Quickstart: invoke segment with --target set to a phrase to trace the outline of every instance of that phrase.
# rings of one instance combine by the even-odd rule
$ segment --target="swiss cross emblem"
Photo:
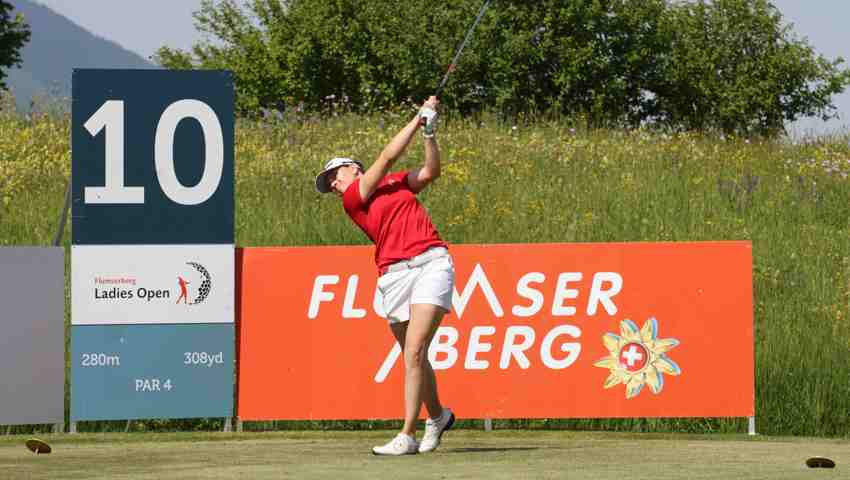
[[[630,372],[634,372],[642,370],[647,363],[649,355],[645,347],[639,343],[628,343],[620,350],[619,357],[621,367]]]

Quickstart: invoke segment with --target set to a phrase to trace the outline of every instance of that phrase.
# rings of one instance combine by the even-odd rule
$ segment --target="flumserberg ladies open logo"
[[[176,297],[176,304],[197,305],[204,302],[208,297],[212,289],[212,278],[207,268],[197,262],[190,261],[185,263],[186,266],[177,272],[173,288],[152,287],[136,277],[124,276],[95,276],[94,299],[99,300],[132,300],[137,299],[149,302],[158,301],[173,301]]]

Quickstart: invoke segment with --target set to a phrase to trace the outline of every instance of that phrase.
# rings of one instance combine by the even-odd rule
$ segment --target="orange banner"
[[[440,399],[462,418],[744,417],[754,415],[754,362],[752,268],[752,248],[750,242],[701,242],[691,243],[549,244],[451,245],[457,273],[452,313],[445,317],[428,353],[438,378]],[[241,252],[240,271],[238,416],[245,420],[282,419],[360,419],[403,417],[403,358],[382,314],[371,247],[301,247],[297,248],[246,248]]]

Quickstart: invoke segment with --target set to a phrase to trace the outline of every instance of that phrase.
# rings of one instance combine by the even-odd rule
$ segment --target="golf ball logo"
[[[200,287],[196,296],[192,303],[193,305],[202,303],[208,296],[211,290],[211,276],[206,268],[197,262],[188,262],[188,264],[195,268],[203,277]]]
[[[197,305],[203,302],[209,296],[212,287],[211,276],[208,270],[202,264],[195,262],[188,262],[185,264],[191,266],[193,270],[184,275],[178,275],[178,284],[179,294],[177,302],[178,304],[182,303],[188,305]],[[193,290],[196,292],[193,297],[190,293]],[[198,286],[193,288],[193,284]]]
[[[681,374],[681,370],[677,364],[667,356],[667,352],[679,345],[679,341],[673,338],[663,339],[658,338],[658,321],[654,318],[649,318],[640,330],[633,321],[626,319],[620,323],[620,335],[606,333],[602,338],[603,344],[609,352],[609,355],[595,362],[593,366],[609,369],[609,375],[604,382],[603,387],[609,389],[621,384],[626,385],[626,398],[630,399],[639,395],[644,386],[648,385],[653,394],[658,394],[662,391],[664,384],[663,374],[676,375]]]

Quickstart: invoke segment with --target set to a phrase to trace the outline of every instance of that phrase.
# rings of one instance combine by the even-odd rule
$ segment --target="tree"
[[[12,18],[11,13],[14,7],[4,0],[0,0],[0,90],[8,88],[3,80],[6,75],[1,69],[21,65],[20,50],[30,37],[30,31],[22,16],[19,14]]]
[[[283,98],[305,103],[309,108],[320,108],[327,98],[346,99],[359,110],[398,104],[409,98],[420,99],[433,91],[480,6],[479,0],[407,0],[401,10],[395,3],[370,0],[253,0],[245,10],[231,0],[216,2],[205,0],[195,16],[196,28],[220,40],[215,43],[201,43],[187,53],[163,47],[157,54],[157,61],[168,68],[229,68],[236,72],[239,110],[244,112],[275,104]],[[496,0],[476,31],[444,93],[448,104],[465,113],[488,107],[511,113],[557,110],[569,114],[582,111],[600,123],[640,118],[644,102],[639,83],[658,74],[653,57],[633,52],[657,50],[657,22],[665,6],[664,0],[636,0],[509,2]]]
[[[635,126],[649,124],[675,129],[715,129],[730,132],[776,134],[785,122],[807,115],[834,116],[831,98],[850,84],[850,71],[841,68],[842,59],[830,61],[818,55],[805,41],[798,40],[769,0],[552,0],[522,1],[494,0],[443,93],[444,104],[464,114],[490,108],[508,115],[548,113],[586,118],[591,126]],[[245,9],[231,0],[205,0],[195,17],[197,27],[219,41],[200,43],[189,52],[161,48],[156,59],[167,68],[225,68],[236,72],[237,110],[244,113],[296,103],[317,111],[330,100],[344,100],[350,109],[365,110],[419,100],[432,93],[480,6],[480,0],[406,0],[402,9],[398,3],[375,0],[252,0]]]
[[[659,33],[660,22],[667,6],[665,0],[587,0],[583,1],[546,0],[534,3],[517,2],[499,5],[491,46],[485,59],[496,105],[518,113],[527,110],[556,112],[563,115],[583,115],[594,126],[636,125],[655,110],[653,98],[645,96],[645,88],[664,75],[659,61],[667,47]]]
[[[700,0],[683,4],[667,10],[663,23],[664,33],[671,45],[662,77],[650,87],[658,96],[657,122],[683,129],[708,129],[745,134],[772,135],[782,131],[785,123],[807,116],[819,116],[826,120],[835,116],[835,107],[830,99],[845,89],[850,82],[850,71],[841,68],[842,58],[831,61],[816,53],[808,43],[795,37],[791,27],[783,24],[781,12],[767,0]]]

